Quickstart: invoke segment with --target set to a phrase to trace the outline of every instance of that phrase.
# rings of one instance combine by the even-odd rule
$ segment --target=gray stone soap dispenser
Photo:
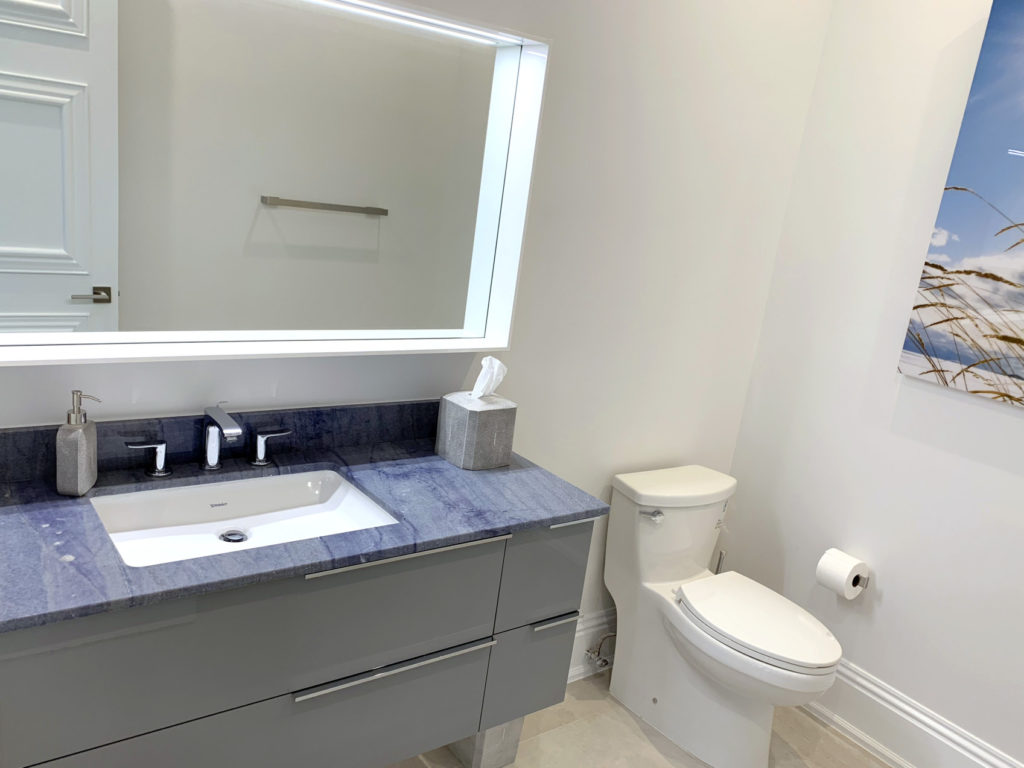
[[[95,424],[89,421],[81,406],[82,397],[101,402],[99,398],[84,394],[79,390],[72,390],[72,409],[67,412],[67,422],[58,429],[56,441],[56,481],[58,493],[70,496],[82,496],[92,488],[97,478],[97,441]]]

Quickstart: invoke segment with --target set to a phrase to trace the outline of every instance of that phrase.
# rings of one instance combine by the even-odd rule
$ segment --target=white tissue
[[[507,367],[493,356],[485,356],[482,361],[482,369],[471,393],[472,398],[480,398],[494,394],[507,372]]]

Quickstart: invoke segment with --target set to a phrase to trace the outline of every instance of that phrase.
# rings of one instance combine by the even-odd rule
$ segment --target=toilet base
[[[646,617],[620,617],[616,659],[612,672],[610,691],[615,698],[639,717],[686,751],[714,768],[768,768],[774,704],[735,692],[713,681],[682,655],[669,638],[658,617],[652,612]],[[638,625],[645,631],[634,631]]]

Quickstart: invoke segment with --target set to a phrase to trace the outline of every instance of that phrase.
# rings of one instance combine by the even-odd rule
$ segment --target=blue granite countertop
[[[479,471],[460,470],[434,454],[433,440],[419,439],[279,455],[273,467],[256,469],[239,459],[226,460],[222,472],[204,475],[194,463],[175,466],[173,477],[153,481],[137,471],[121,470],[103,473],[96,488],[85,498],[64,498],[37,481],[0,483],[0,633],[66,619],[326,570],[510,533],[519,530],[599,516],[608,512],[606,504],[517,455],[509,467]],[[140,568],[125,566],[88,499],[92,496],[312,470],[336,469],[393,515],[399,524],[314,539]]]

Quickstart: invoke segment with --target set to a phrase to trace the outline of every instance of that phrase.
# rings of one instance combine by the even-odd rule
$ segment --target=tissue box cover
[[[444,396],[440,402],[436,453],[461,469],[479,470],[507,466],[511,460],[515,419],[517,404],[507,399],[496,395],[473,398],[469,392],[456,392]]]

